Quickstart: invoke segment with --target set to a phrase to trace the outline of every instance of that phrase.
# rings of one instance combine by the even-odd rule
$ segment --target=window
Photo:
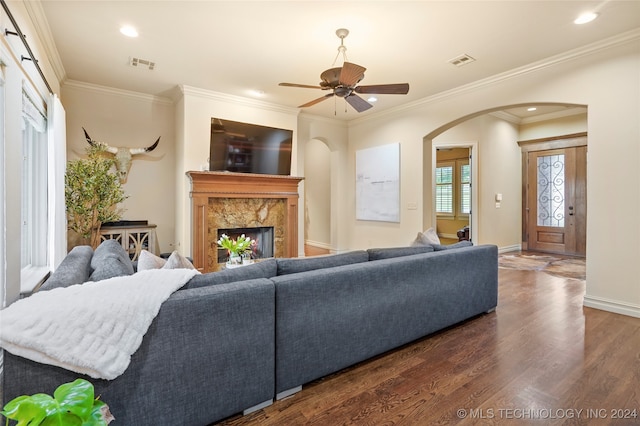
[[[471,168],[468,162],[465,164],[460,164],[458,168],[460,175],[460,198],[458,214],[462,215],[468,215],[471,210]]]
[[[44,106],[33,101],[34,97],[23,91],[22,170],[21,190],[22,194],[21,223],[22,227],[21,236],[21,265],[23,272],[30,268],[45,267],[47,263],[48,223],[47,199],[48,183],[47,156],[48,152],[47,123],[43,110]]]
[[[471,211],[471,168],[467,158],[442,162],[438,162],[436,169],[436,212],[438,216],[454,218],[469,215]]]
[[[440,215],[453,215],[454,211],[453,206],[453,176],[454,164],[440,163],[436,168],[436,213]]]

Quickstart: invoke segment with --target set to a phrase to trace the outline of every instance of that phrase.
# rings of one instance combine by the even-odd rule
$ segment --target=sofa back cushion
[[[455,249],[473,246],[472,242],[467,240],[463,240],[453,244],[445,245],[438,244],[434,244],[433,247],[435,251],[439,251]]]
[[[261,278],[270,278],[276,275],[276,259],[271,258],[259,261],[252,264],[236,268],[202,274],[194,276],[182,289],[189,289],[203,287],[211,285],[223,284]]]
[[[94,252],[91,246],[87,245],[75,246],[65,257],[58,267],[48,279],[43,284],[40,288],[40,292],[60,287],[66,287],[71,285],[80,284],[88,281],[93,270],[91,267],[91,260]]]
[[[418,254],[426,253],[434,251],[434,247],[430,245],[425,245],[423,246],[402,247],[382,248],[373,248],[367,250],[370,261],[384,259],[407,256]]]
[[[369,257],[366,251],[362,250],[359,250],[338,254],[305,258],[277,258],[277,275],[285,275],[294,273],[305,272],[310,270],[321,269],[339,266],[364,262],[368,261]]]
[[[90,281],[98,281],[115,277],[120,276],[130,275],[134,273],[133,263],[131,261],[128,254],[123,248],[119,242],[115,240],[106,240],[99,245],[96,249],[91,260],[91,265],[93,271],[90,277]]]

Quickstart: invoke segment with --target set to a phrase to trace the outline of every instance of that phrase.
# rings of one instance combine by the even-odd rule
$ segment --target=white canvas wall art
[[[363,220],[393,222],[400,222],[400,143],[385,145],[356,151],[356,220]]]

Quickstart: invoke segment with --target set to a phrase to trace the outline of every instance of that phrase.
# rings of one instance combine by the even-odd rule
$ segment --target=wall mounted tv
[[[211,124],[211,129],[209,167],[209,171],[219,171],[279,175],[290,175],[291,165],[293,131],[227,120],[212,117]]]

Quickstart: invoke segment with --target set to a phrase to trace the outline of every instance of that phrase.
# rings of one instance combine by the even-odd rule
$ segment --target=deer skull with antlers
[[[120,183],[125,183],[127,179],[129,170],[131,166],[132,156],[153,151],[159,143],[160,137],[156,140],[154,144],[145,148],[112,147],[106,144],[92,140],[85,129],[83,128],[87,142],[94,147],[99,144],[104,147],[106,152],[114,155]]]

